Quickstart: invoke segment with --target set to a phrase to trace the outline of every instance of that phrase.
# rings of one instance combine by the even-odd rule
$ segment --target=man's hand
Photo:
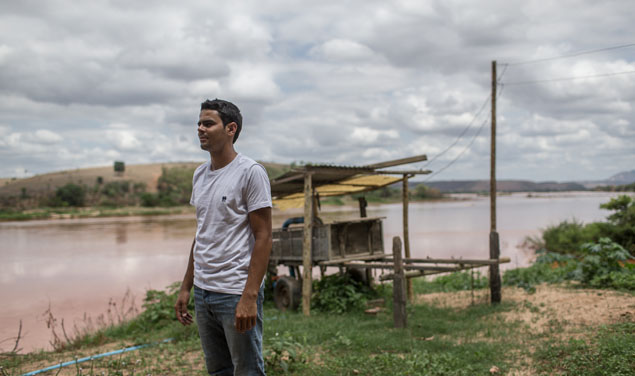
[[[235,327],[239,333],[243,333],[251,329],[256,325],[257,315],[257,297],[252,298],[248,297],[243,294],[236,307],[235,318]]]
[[[175,306],[175,310],[178,321],[182,324],[186,326],[192,324],[193,320],[191,315],[187,309],[187,305],[189,301],[190,295],[189,291],[180,290]]]

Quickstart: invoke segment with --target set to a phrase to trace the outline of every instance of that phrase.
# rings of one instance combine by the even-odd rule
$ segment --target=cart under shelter
[[[320,267],[322,273],[327,266],[345,268],[363,280],[371,281],[371,269],[393,269],[392,256],[384,253],[382,218],[366,218],[366,202],[363,196],[359,198],[360,219],[322,223],[317,214],[320,198],[367,192],[402,181],[404,263],[405,275],[409,278],[419,276],[460,270],[503,262],[507,260],[411,259],[408,232],[408,180],[418,174],[430,174],[430,170],[394,168],[400,166],[427,160],[426,154],[411,157],[363,166],[307,165],[297,167],[281,176],[271,180],[272,195],[276,208],[304,207],[304,216],[296,222],[303,222],[303,227],[284,227],[273,231],[273,246],[270,261],[272,266],[285,265],[290,268],[292,276],[279,278],[273,295],[279,309],[295,308],[301,301],[304,314],[309,316],[313,267]],[[408,296],[412,297],[412,286],[408,278]],[[383,279],[390,279],[393,275],[386,275]]]

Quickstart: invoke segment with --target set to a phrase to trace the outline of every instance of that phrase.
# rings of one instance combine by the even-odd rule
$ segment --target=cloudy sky
[[[635,2],[579,0],[423,1],[209,1],[0,1],[0,177],[20,177],[65,169],[112,164],[115,159],[133,163],[204,160],[209,157],[197,147],[196,126],[200,102],[207,98],[230,99],[240,107],[246,121],[236,149],[258,160],[281,162],[301,161],[363,164],[425,153],[433,162],[413,165],[439,172],[432,180],[489,178],[489,121],[492,59],[498,61],[498,177],[507,179],[558,180],[602,179],[635,166]],[[562,78],[617,74],[572,80]]]

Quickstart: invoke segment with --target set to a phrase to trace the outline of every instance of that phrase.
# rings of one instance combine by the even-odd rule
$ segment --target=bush
[[[590,243],[583,245],[582,250],[586,253],[583,259],[578,265],[577,274],[578,279],[584,284],[599,288],[616,287],[635,290],[635,265],[628,263],[630,255],[623,247],[607,238],[603,238],[597,243]]]
[[[545,253],[543,252],[532,266],[525,268],[519,268],[506,271],[503,276],[503,285],[510,286],[514,286],[525,289],[529,293],[535,292],[535,285],[543,283],[558,283],[575,279],[575,274],[578,264],[577,260],[573,256],[554,253]]]
[[[154,207],[159,205],[159,199],[158,195],[145,192],[147,193],[142,193],[140,196],[141,206],[146,207]]]
[[[323,277],[319,280],[313,281],[313,294],[311,300],[311,308],[322,312],[339,313],[363,309],[367,300],[378,296],[378,292],[372,288],[354,280],[348,273],[344,274],[336,274]]]
[[[51,200],[51,206],[72,206],[79,207],[84,206],[86,193],[84,187],[71,183],[70,183],[58,188],[56,191],[55,197]]]
[[[191,197],[192,187],[192,182],[193,174],[195,169],[191,168],[174,167],[169,169],[164,167],[162,170],[162,174],[158,181],[158,186],[159,204],[162,206],[170,206],[189,203]]]
[[[603,209],[615,212],[607,217],[610,226],[607,226],[604,236],[610,237],[614,241],[620,244],[629,251],[631,256],[635,256],[635,200],[627,195],[623,195],[613,199],[606,203],[599,206]]]
[[[549,253],[572,254],[579,254],[580,245],[599,239],[600,228],[596,225],[585,225],[574,220],[571,222],[565,221],[555,226],[550,226],[544,230],[542,235],[543,243],[538,245],[544,247]]]

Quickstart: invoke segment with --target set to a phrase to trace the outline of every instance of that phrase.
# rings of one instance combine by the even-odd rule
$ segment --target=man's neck
[[[216,170],[220,169],[226,166],[234,160],[238,153],[235,150],[231,144],[230,147],[222,150],[218,152],[214,152],[210,151],[211,163],[211,169]]]

